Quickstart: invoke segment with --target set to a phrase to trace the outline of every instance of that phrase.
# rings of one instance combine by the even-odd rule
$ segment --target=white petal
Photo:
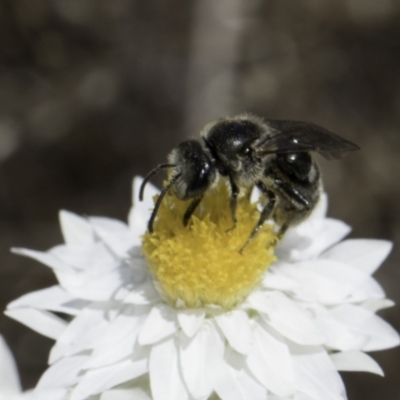
[[[26,400],[65,400],[67,395],[68,390],[64,388],[59,388],[57,389],[43,390],[39,390],[35,389],[34,391],[29,394]]]
[[[308,253],[314,255],[320,255],[324,251],[340,241],[347,235],[351,232],[351,227],[342,221],[330,218],[325,218],[321,227],[318,233],[318,240],[315,240],[312,246],[308,249]]]
[[[180,326],[184,332],[188,337],[193,337],[197,332],[204,320],[206,314],[204,309],[183,309],[177,311],[177,315]]]
[[[289,399],[291,400],[325,400],[323,399],[317,399],[313,397],[310,397],[302,393],[298,392],[294,395],[295,396]],[[269,395],[268,398],[268,400],[289,400],[286,398],[285,398],[278,396],[273,395]]]
[[[296,288],[299,284],[294,280],[289,278],[281,274],[271,271],[267,271],[263,278],[262,283],[263,287],[267,289],[276,290],[290,291]]]
[[[268,398],[268,391],[250,375],[250,371],[246,370],[241,370],[236,377],[236,381],[238,385],[240,392],[243,393],[243,400],[253,399],[254,400],[264,400]]]
[[[302,249],[306,249],[310,247],[313,241],[312,239],[312,235],[306,235],[301,232],[297,226],[288,230],[285,234],[283,238],[276,248],[275,253],[278,259],[287,262],[297,261],[295,255],[299,253],[297,252]]]
[[[245,309],[251,308],[249,309],[254,309],[260,312],[267,313],[271,311],[271,305],[269,299],[269,297],[266,292],[258,290],[259,291],[253,291],[244,302],[241,306]]]
[[[72,315],[76,315],[88,303],[82,300],[78,300],[64,290],[59,286],[54,286],[26,294],[8,304],[7,309],[14,309],[24,307],[31,307],[39,309],[60,312]]]
[[[250,202],[253,203],[254,203],[258,202],[261,196],[261,191],[255,186],[253,186],[253,188],[251,192],[250,198]]]
[[[62,359],[48,368],[41,377],[36,387],[36,390],[45,390],[59,388],[64,388],[76,384],[79,380],[79,375],[82,370],[82,366],[88,358],[88,356],[83,356],[79,356],[69,357]]]
[[[39,333],[52,339],[56,339],[64,332],[67,325],[66,321],[49,312],[41,310],[37,310],[32,308],[19,308],[11,310],[4,311],[6,315],[18,321]]]
[[[179,367],[178,348],[175,338],[171,337],[166,340],[153,346],[150,353],[149,368],[151,390],[154,400],[189,400],[189,395],[184,383],[182,374]]]
[[[122,299],[130,293],[126,287],[134,280],[134,271],[131,267],[124,265],[119,268],[109,272],[103,273],[97,276],[90,274],[85,275],[82,273],[83,280],[72,280],[68,282],[60,282],[65,289],[73,295],[84,300],[99,301],[105,301],[115,299]]]
[[[73,213],[68,211],[62,210],[59,214],[60,223],[62,232],[64,239],[67,244],[89,244],[94,242],[93,230],[87,220]]]
[[[92,217],[88,219],[94,230],[95,234],[101,238],[101,240],[105,242],[115,254],[121,257],[127,256],[129,250],[137,244],[131,232],[126,224],[120,221],[109,218],[101,217]]]
[[[224,349],[224,345],[223,340],[216,327],[211,321],[206,320],[193,338],[189,338],[182,331],[180,337],[180,358],[182,371],[187,387],[194,398],[207,398],[213,390],[214,384],[219,376]]]
[[[105,392],[101,395],[100,400],[153,400],[148,392],[141,388],[129,388],[125,389],[113,389]]]
[[[315,316],[315,324],[323,331],[327,338],[325,345],[333,349],[344,351],[354,349],[362,349],[368,339],[363,335],[352,332],[343,324],[334,317],[325,307],[316,305],[308,306],[312,311]]]
[[[140,345],[154,344],[172,334],[177,331],[178,327],[178,323],[176,313],[176,311],[170,307],[164,304],[158,304],[152,308],[147,318],[140,331],[139,338],[138,340]]]
[[[134,344],[135,344],[139,331],[145,320],[144,316],[136,315],[139,314],[135,306],[129,306],[104,330],[103,335],[95,346],[91,356],[87,363],[85,364],[85,368],[97,368],[117,362],[125,358],[134,352]]]
[[[295,395],[293,400],[315,400],[315,398],[310,397],[302,393],[298,393],[300,392],[296,393],[296,395]],[[346,398],[344,395],[343,400],[347,399]]]
[[[147,357],[136,361],[128,360],[110,366],[88,371],[81,379],[77,386],[73,390],[71,394],[70,400],[85,400],[88,396],[100,393],[117,385],[135,378],[146,373],[148,371],[147,364]]]
[[[21,248],[12,248],[12,253],[32,258],[49,267],[57,271],[63,271],[70,272],[71,268],[66,264],[61,261],[49,253],[32,250]]]
[[[233,351],[232,351],[227,354],[227,361],[223,360],[221,367],[221,372],[215,384],[215,391],[222,400],[267,400],[268,397],[266,389],[261,385],[250,375],[251,373],[246,369],[245,358],[240,356]]]
[[[351,229],[348,225],[341,221],[333,219],[327,218],[322,220],[308,220],[297,227],[292,228],[299,239],[293,240],[294,233],[287,232],[284,238],[277,248],[276,253],[279,260],[300,261],[314,258],[339,241],[349,233]],[[307,239],[313,238],[307,244]]]
[[[342,400],[346,399],[345,390],[341,378],[332,362],[324,349],[320,348],[313,348],[297,347],[299,352],[292,354],[295,371],[296,389],[314,399],[333,400]]]
[[[75,271],[71,269],[67,271],[54,270],[55,275],[59,283],[59,286],[69,292],[68,288],[73,287],[71,288],[81,285],[85,280],[86,276],[80,272]],[[72,295],[74,296],[72,297],[78,297],[76,296]]]
[[[280,268],[281,272],[296,280],[299,285],[293,291],[299,299],[310,302],[314,301],[325,304],[332,305],[342,303],[347,299],[350,301],[352,293],[367,284],[370,284],[372,279],[369,275],[362,273],[353,268],[341,263],[325,259],[318,259],[294,264],[285,264],[281,263]]]
[[[70,293],[77,297],[89,300],[108,300],[112,294],[115,295],[116,291],[124,285],[135,281],[135,271],[131,266],[123,265],[117,270],[106,273],[97,270],[93,268],[88,272],[84,273],[75,271],[69,266],[61,261],[53,255],[49,253],[44,253],[37,251],[22,249],[13,249],[13,252],[36,259],[36,260],[45,264],[54,269],[61,286]]]
[[[4,398],[19,394],[21,392],[21,388],[19,380],[18,372],[13,356],[6,343],[2,336],[0,336],[0,397],[4,396]]]
[[[286,396],[290,396],[294,394],[294,379],[292,367],[292,360],[287,345],[269,332],[261,324],[255,323],[253,330],[253,346],[247,358],[247,364],[250,370],[263,386],[277,395]]]
[[[357,371],[370,372],[381,376],[385,376],[381,368],[377,362],[373,358],[368,355],[364,353],[359,351],[351,350],[352,351],[343,352],[332,354],[330,356],[336,368],[340,371]]]
[[[238,352],[246,355],[249,351],[251,343],[251,329],[248,316],[246,312],[242,310],[232,310],[232,311],[224,313],[214,318],[218,325],[232,347]]]
[[[135,287],[124,299],[124,303],[141,304],[143,305],[148,304],[152,304],[160,301],[161,299],[160,295],[153,285],[152,281],[149,279],[143,283],[139,286]]]
[[[374,313],[380,310],[392,307],[396,304],[392,300],[388,299],[372,299],[366,301],[361,304],[362,307]]]
[[[325,336],[315,324],[310,317],[307,316],[302,309],[280,292],[270,292],[268,295],[271,305],[271,310],[266,314],[262,313],[262,316],[267,324],[271,326],[284,336],[296,343],[306,345],[318,345],[323,343],[327,340]]]
[[[381,350],[394,347],[400,344],[400,339],[398,333],[386,322],[380,317],[361,307],[353,305],[341,305],[331,310],[332,314],[333,315],[352,332],[365,336],[368,340],[362,350],[367,351]]]
[[[306,263],[307,267],[308,268],[322,277],[336,283],[338,293],[349,301],[362,301],[368,298],[380,298],[384,296],[384,292],[376,281],[366,273],[348,265],[338,262],[326,259],[318,259],[320,260],[311,261]]]
[[[105,244],[101,242],[89,244],[61,245],[53,248],[48,252],[64,263],[72,267],[82,270],[87,270],[96,265],[96,270],[106,271],[115,268],[119,265],[119,260],[106,248]]]
[[[147,183],[143,201],[141,203],[138,198],[140,187],[143,180],[141,177],[135,177],[133,184],[133,198],[132,200],[133,206],[131,209],[128,217],[129,225],[134,234],[134,238],[139,246],[141,242],[140,236],[146,232],[147,228],[148,219],[150,218],[150,211],[154,206],[153,197],[159,193],[158,189],[150,183]]]
[[[364,301],[368,299],[382,299],[385,297],[385,293],[383,289],[377,281],[372,277],[368,276],[368,278],[363,282],[361,286],[354,290],[346,300],[346,302],[357,303]]]
[[[150,279],[150,274],[146,259],[143,256],[141,247],[133,247],[129,252],[129,258],[124,260],[126,264],[130,266],[134,272],[133,280],[131,282],[132,284],[137,285],[141,285],[146,281]]]
[[[392,248],[392,243],[384,240],[360,239],[351,239],[342,242],[330,249],[322,255],[322,257],[347,263],[365,273],[369,274],[373,274],[379,267],[389,254]]]
[[[62,357],[72,355],[87,349],[93,349],[104,333],[109,324],[107,308],[100,305],[96,307],[93,306],[84,310],[76,317],[72,320],[59,338],[57,342],[50,352],[50,357],[49,362],[52,363]]]
[[[328,208],[328,197],[326,193],[322,192],[320,196],[320,198],[314,208],[311,214],[307,219],[311,221],[324,219],[326,217]]]

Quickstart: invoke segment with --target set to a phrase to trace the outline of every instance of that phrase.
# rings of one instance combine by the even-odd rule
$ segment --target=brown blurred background
[[[247,111],[266,117],[304,120],[315,122],[359,144],[363,150],[339,162],[321,162],[330,199],[330,215],[344,220],[353,226],[352,236],[390,239],[395,242],[395,248],[384,266],[376,275],[389,297],[399,302],[400,203],[400,0],[176,0],[0,0],[0,308],[24,293],[54,284],[55,280],[47,267],[9,253],[11,245],[46,250],[62,241],[56,213],[62,208],[82,214],[103,215],[125,220],[130,205],[132,177],[165,160],[166,154],[185,137],[196,136],[203,125],[211,119]],[[44,369],[51,342],[4,316],[0,316],[0,331],[6,338],[16,357],[25,388],[32,387]],[[350,400],[391,400],[400,398],[400,348],[373,354],[388,375],[385,379],[361,373],[344,374]],[[400,332],[400,313],[397,307],[380,313]]]

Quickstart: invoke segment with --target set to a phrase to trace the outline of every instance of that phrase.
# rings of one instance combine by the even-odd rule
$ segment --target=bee
[[[159,165],[148,173],[141,185],[139,199],[143,199],[145,185],[153,175],[164,169],[169,169],[171,178],[160,193],[148,223],[148,230],[152,234],[154,221],[161,203],[166,193],[172,189],[177,197],[182,200],[192,200],[183,216],[183,223],[185,227],[208,189],[214,187],[220,177],[226,177],[230,187],[230,210],[234,228],[237,222],[236,211],[239,196],[243,191],[248,193],[255,185],[267,199],[260,213],[259,220],[241,250],[247,245],[268,219],[272,218],[279,227],[279,234],[283,235],[288,228],[301,222],[311,213],[318,201],[322,190],[322,183],[320,171],[310,152],[317,152],[327,159],[341,158],[344,153],[360,149],[357,145],[315,124],[297,121],[264,119],[245,113],[231,118],[221,118],[206,125],[200,133],[203,143],[196,140],[188,140],[181,143],[168,155],[168,163]]]

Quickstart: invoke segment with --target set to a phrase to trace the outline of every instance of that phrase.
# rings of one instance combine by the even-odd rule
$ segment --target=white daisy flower
[[[232,230],[226,189],[222,186],[206,198],[188,228],[181,226],[185,204],[167,195],[159,211],[153,234],[145,233],[152,202],[138,203],[135,197],[128,224],[105,218],[83,218],[66,211],[61,212],[60,219],[65,243],[46,252],[18,249],[13,252],[33,258],[52,268],[60,284],[25,295],[10,304],[5,314],[56,341],[49,358],[50,366],[41,378],[35,391],[60,390],[51,400],[206,400],[342,400],[347,398],[339,371],[365,371],[383,375],[382,368],[365,352],[393,347],[399,345],[399,334],[374,312],[393,305],[372,275],[389,253],[392,244],[381,240],[342,240],[351,230],[345,223],[326,217],[327,200],[324,194],[310,218],[288,231],[279,245],[271,225],[267,224],[241,255],[237,251],[246,240],[257,219],[257,205],[243,198],[238,206],[238,226]],[[141,180],[136,178],[133,192],[137,194]],[[159,192],[151,188],[153,196]]]

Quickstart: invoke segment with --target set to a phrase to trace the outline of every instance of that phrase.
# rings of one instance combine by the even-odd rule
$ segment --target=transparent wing
[[[280,120],[264,120],[267,128],[267,133],[253,143],[252,147],[256,154],[261,157],[268,154],[277,153],[300,152],[316,151],[326,158],[329,159],[342,157],[343,153],[350,151],[358,150],[360,148],[355,144],[342,138],[317,125],[304,122]]]

